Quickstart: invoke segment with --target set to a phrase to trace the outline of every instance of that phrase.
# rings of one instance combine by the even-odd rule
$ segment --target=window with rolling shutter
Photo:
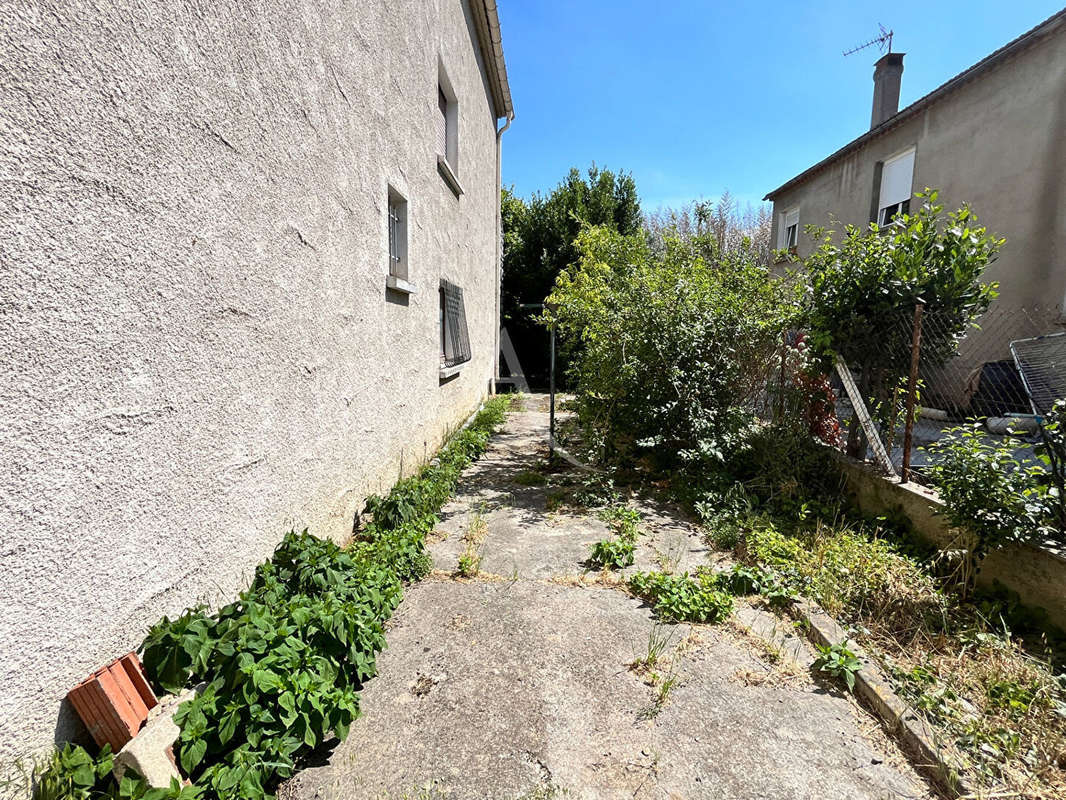
[[[798,233],[799,215],[800,211],[798,207],[789,210],[782,214],[779,229],[779,240],[778,245],[779,249],[786,249],[794,253],[798,243]]]
[[[436,120],[436,139],[437,153],[447,158],[448,152],[447,122],[448,110],[448,100],[442,88],[438,85],[438,114]]]
[[[452,367],[471,360],[471,353],[462,288],[445,280],[441,280],[440,289],[441,351],[441,367]]]
[[[912,193],[912,183],[915,155],[915,150],[912,148],[907,151],[885,161],[882,168],[879,197],[877,223],[882,226],[888,224],[898,214],[907,214]]]

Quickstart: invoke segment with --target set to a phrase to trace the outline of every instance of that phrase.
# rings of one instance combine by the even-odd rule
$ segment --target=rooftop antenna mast
[[[841,54],[846,57],[876,44],[882,53],[892,53],[892,46],[893,30],[887,30],[883,25],[879,24],[880,35],[853,48],[846,50]]]

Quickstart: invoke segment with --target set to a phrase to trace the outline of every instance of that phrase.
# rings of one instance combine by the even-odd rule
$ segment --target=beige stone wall
[[[68,688],[100,664],[135,647],[150,624],[197,601],[232,597],[290,527],[342,540],[366,494],[386,488],[434,451],[449,427],[460,423],[489,391],[495,323],[495,118],[469,8],[463,0],[154,3],[38,0],[5,4],[0,39],[0,427],[4,457],[0,466],[0,762],[9,763],[73,732],[72,714],[61,702]],[[473,359],[452,382],[439,382],[438,284],[443,276],[464,287]],[[434,132],[439,62],[443,64],[459,99],[459,177],[466,192],[458,199],[437,171]],[[419,289],[410,299],[387,295],[386,195],[390,182],[409,199],[410,279]]]
[[[967,201],[990,230],[1008,238],[999,260],[988,271],[987,278],[1001,282],[1000,306],[1010,308],[1034,305],[1059,305],[1066,299],[1066,134],[1066,26],[1060,25],[1056,33],[943,97],[922,112],[886,132],[775,199],[773,240],[776,245],[782,211],[800,205],[800,226],[821,225],[840,230],[845,222],[866,226],[870,219],[875,164],[916,145],[913,186],[916,191],[928,186],[940,189],[940,201],[950,210]],[[799,255],[810,253],[810,240],[800,235]],[[866,102],[866,98],[841,98],[842,102]],[[788,135],[803,136],[802,130],[791,130]],[[809,165],[797,165],[797,172]]]

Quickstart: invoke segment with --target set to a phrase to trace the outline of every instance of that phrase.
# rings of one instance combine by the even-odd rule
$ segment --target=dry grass
[[[969,776],[988,797],[1066,798],[1066,686],[1056,678],[1048,648],[1028,649],[998,621],[994,624],[970,604],[944,586],[927,565],[907,555],[877,532],[819,522],[811,528],[782,532],[763,519],[749,525],[737,547],[742,560],[770,567],[850,628],[854,636],[883,666],[898,690],[940,732],[947,750],[966,766]]]

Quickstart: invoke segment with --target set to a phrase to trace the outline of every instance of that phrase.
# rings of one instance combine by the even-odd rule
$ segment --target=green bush
[[[718,587],[715,576],[700,572],[692,578],[686,573],[676,576],[660,572],[634,574],[628,583],[631,591],[651,605],[658,616],[671,621],[683,622],[716,623],[728,617],[733,608],[732,596]]]
[[[270,561],[259,566],[250,588],[213,616],[203,607],[191,609],[175,620],[165,619],[151,629],[142,647],[145,669],[153,684],[172,693],[201,680],[207,687],[179,708],[175,719],[181,730],[176,750],[181,767],[208,800],[263,800],[279,780],[291,776],[305,756],[333,736],[343,739],[359,712],[359,690],[376,671],[376,655],[385,645],[384,624],[402,598],[403,583],[423,577],[430,567],[424,538],[436,523],[436,513],[451,494],[465,465],[483,453],[493,428],[501,422],[509,399],[501,397],[490,400],[468,428],[455,435],[434,461],[416,475],[400,481],[388,496],[370,498],[366,506],[372,520],[349,547],[343,548],[305,533],[288,533]]]
[[[744,248],[719,254],[714,237],[667,237],[662,254],[652,254],[643,235],[623,236],[609,229],[590,227],[577,237],[581,260],[559,276],[549,301],[558,306],[553,318],[573,357],[570,375],[575,393],[575,406],[583,426],[607,457],[650,454],[662,465],[695,469],[720,464],[752,423],[751,404],[762,391],[766,375],[797,304],[796,297]]]
[[[928,447],[932,462],[927,469],[945,506],[945,514],[952,524],[972,534],[974,540],[967,549],[970,563],[967,578],[970,582],[987,553],[1010,543],[1031,539],[1050,532],[1049,518],[1052,512],[1047,502],[1049,494],[1047,475],[1040,465],[1022,465],[1016,458],[1011,439],[987,436],[980,421],[966,426],[949,429],[942,438]]]
[[[835,356],[843,359],[854,371],[863,397],[871,399],[878,421],[889,430],[899,409],[890,398],[897,383],[909,372],[911,331],[909,321],[919,300],[924,301],[926,314],[935,315],[938,324],[922,331],[922,365],[941,364],[955,353],[957,343],[970,324],[986,310],[997,293],[995,283],[981,283],[985,269],[995,261],[1004,242],[978,224],[977,216],[966,205],[944,217],[935,189],[916,194],[922,205],[883,228],[846,226],[842,236],[817,228],[808,229],[819,245],[803,262],[810,286],[807,314],[812,348],[823,357],[826,372]],[[858,456],[861,451],[860,427],[853,424],[849,433],[849,454]]]

